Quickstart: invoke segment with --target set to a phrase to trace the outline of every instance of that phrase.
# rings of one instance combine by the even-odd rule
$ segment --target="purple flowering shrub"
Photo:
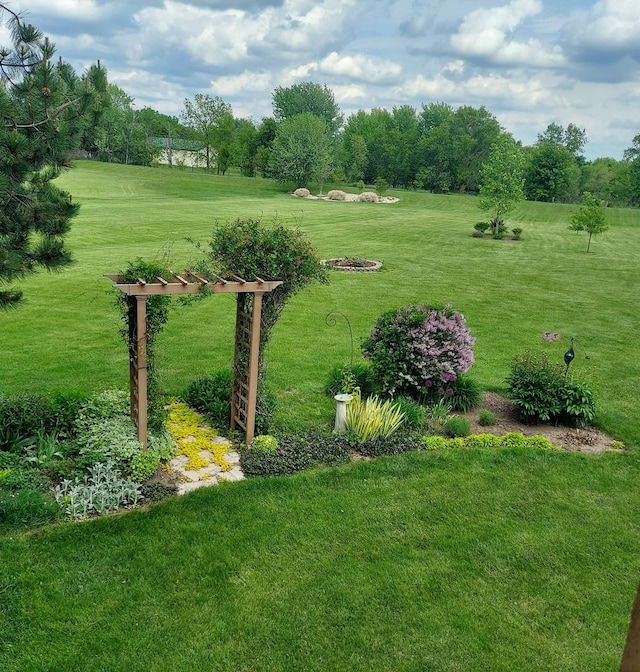
[[[378,318],[368,338],[362,344],[363,355],[371,361],[374,377],[383,390],[392,395],[407,394],[414,398],[439,397],[453,394],[452,384],[472,366],[474,359],[472,348],[475,341],[468,329],[463,315],[448,305],[444,308],[432,307],[426,304],[408,306],[385,313]]]

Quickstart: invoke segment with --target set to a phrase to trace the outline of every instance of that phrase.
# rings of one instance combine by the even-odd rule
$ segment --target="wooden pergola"
[[[251,313],[244,309],[245,302],[237,301],[235,340],[235,353],[242,351],[248,352],[249,356],[243,371],[237,371],[234,366],[231,407],[231,429],[241,428],[245,433],[245,440],[248,444],[254,438],[260,350],[260,331],[263,295],[281,285],[282,281],[267,281],[257,277],[252,282],[235,275],[229,280],[219,277],[213,282],[194,272],[187,270],[180,275],[176,274],[168,278],[156,277],[156,282],[148,282],[139,277],[135,282],[126,281],[123,276],[110,274],[105,276],[114,282],[115,287],[127,295],[136,299],[136,318],[129,350],[130,374],[130,400],[131,416],[137,428],[138,438],[146,450],[147,444],[147,320],[146,301],[149,296],[162,295],[182,295],[199,293],[203,290],[218,293],[252,294]]]

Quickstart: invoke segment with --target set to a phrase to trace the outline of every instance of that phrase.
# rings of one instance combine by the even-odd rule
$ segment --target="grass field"
[[[636,341],[640,320],[634,301],[640,284],[635,258],[640,241],[640,211],[608,210],[612,229],[596,239],[588,256],[585,238],[567,230],[570,206],[526,203],[514,214],[510,225],[524,228],[522,242],[472,239],[472,225],[481,218],[473,197],[398,192],[398,205],[298,201],[269,181],[82,162],[60,181],[84,205],[68,240],[78,264],[59,275],[41,274],[23,283],[29,304],[1,317],[0,392],[98,389],[126,385],[128,368],[109,282],[102,275],[124,269],[130,260],[171,252],[174,269],[185,267],[195,253],[184,236],[206,241],[216,220],[243,217],[278,218],[306,230],[322,257],[363,256],[384,261],[383,271],[372,275],[331,273],[331,285],[308,288],[288,305],[267,349],[268,377],[279,400],[278,421],[287,427],[332,423],[334,403],[322,393],[329,368],[350,360],[347,324],[325,325],[326,313],[339,310],[351,319],[357,345],[383,310],[417,301],[451,302],[465,317],[477,341],[473,376],[488,389],[503,389],[513,354],[539,348],[560,361],[572,335],[578,340],[575,368],[597,392],[598,423],[627,444],[627,451],[594,455],[524,449],[419,451],[282,477],[225,484],[122,515],[0,536],[0,670],[14,672],[56,670],[174,672],[197,670],[261,672],[300,671],[613,672],[618,669],[640,570],[640,422],[637,411],[640,375]],[[196,375],[230,364],[234,298],[215,295],[191,306],[177,306],[160,341],[164,388],[176,394]],[[543,331],[558,331],[560,343],[543,342]]]
[[[589,456],[562,452],[457,450],[442,454],[419,452],[273,479],[256,479],[204,489],[144,511],[72,525],[51,526],[36,534],[0,539],[0,668],[5,672],[36,672],[44,670],[174,672],[195,670],[265,672],[455,671],[462,672],[613,672],[618,669],[640,569],[640,507],[638,454]]]
[[[122,271],[130,260],[170,253],[174,269],[181,270],[196,254],[184,237],[207,241],[216,221],[245,217],[276,218],[305,230],[322,257],[361,256],[384,261],[383,271],[376,274],[332,274],[330,286],[313,286],[293,299],[276,328],[266,354],[269,381],[280,400],[279,421],[294,428],[310,422],[329,426],[333,403],[321,393],[329,368],[350,361],[350,345],[346,322],[328,328],[324,317],[332,310],[347,315],[353,327],[357,358],[360,342],[383,311],[417,301],[450,302],[465,315],[476,341],[473,375],[487,389],[502,389],[513,356],[529,349],[543,350],[559,361],[574,335],[578,354],[572,368],[589,382],[597,395],[598,424],[629,445],[640,445],[640,420],[636,409],[640,395],[640,360],[636,347],[640,318],[634,298],[640,294],[640,276],[636,253],[640,246],[640,210],[608,209],[611,229],[595,239],[591,253],[586,255],[586,238],[566,229],[574,206],[524,202],[508,222],[524,229],[522,242],[474,239],[470,234],[474,223],[482,218],[475,197],[399,191],[400,203],[389,205],[296,200],[267,180],[82,162],[58,180],[83,205],[68,240],[78,263],[60,274],[41,274],[23,283],[29,305],[2,316],[1,391],[76,389],[84,391],[127,384],[126,352],[118,332],[118,319],[106,273]],[[233,334],[233,296],[217,296],[187,307],[177,307],[160,340],[162,382],[168,393],[179,393],[194,376],[230,364]],[[543,331],[559,332],[560,343],[542,342]]]

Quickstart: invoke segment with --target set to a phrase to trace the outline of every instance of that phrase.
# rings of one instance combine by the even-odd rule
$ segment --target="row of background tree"
[[[409,105],[354,113],[345,120],[330,89],[317,83],[305,82],[288,87],[277,87],[272,94],[273,115],[258,122],[234,117],[232,107],[220,98],[201,94],[184,101],[184,109],[179,118],[162,114],[148,107],[136,111],[133,98],[115,84],[108,87],[110,102],[85,150],[99,160],[152,166],[167,148],[194,150],[204,168],[224,175],[233,166],[246,176],[262,175],[300,186],[364,182],[370,185],[381,178],[393,187],[423,189],[435,192],[478,192],[481,182],[481,166],[487,161],[492,146],[505,131],[485,107],[462,106],[456,109],[443,102],[426,103],[419,112]],[[528,200],[577,202],[585,190],[611,205],[640,206],[640,134],[636,135],[621,161],[606,157],[587,162],[583,154],[587,139],[585,130],[571,123],[566,127],[553,123],[538,135],[536,143],[530,146],[517,145],[523,154],[524,193]]]

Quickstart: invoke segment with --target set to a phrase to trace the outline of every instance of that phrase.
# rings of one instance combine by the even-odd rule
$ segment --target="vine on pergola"
[[[163,417],[157,406],[159,398],[156,388],[156,366],[153,347],[157,335],[167,320],[168,302],[173,294],[236,292],[237,305],[231,428],[238,426],[245,430],[247,443],[254,435],[257,391],[264,386],[263,348],[288,299],[312,281],[328,282],[327,273],[305,235],[297,229],[290,229],[277,222],[270,226],[263,225],[258,219],[239,220],[216,227],[206,253],[197,267],[180,275],[172,275],[158,263],[139,260],[123,274],[110,276],[121,292],[120,302],[126,327],[123,331],[129,345],[131,378],[131,402],[132,416],[137,423],[140,437],[143,424],[145,433],[141,440],[146,446],[147,408],[147,377],[151,401],[149,416],[153,424]],[[143,382],[143,397],[139,396],[140,378]]]

